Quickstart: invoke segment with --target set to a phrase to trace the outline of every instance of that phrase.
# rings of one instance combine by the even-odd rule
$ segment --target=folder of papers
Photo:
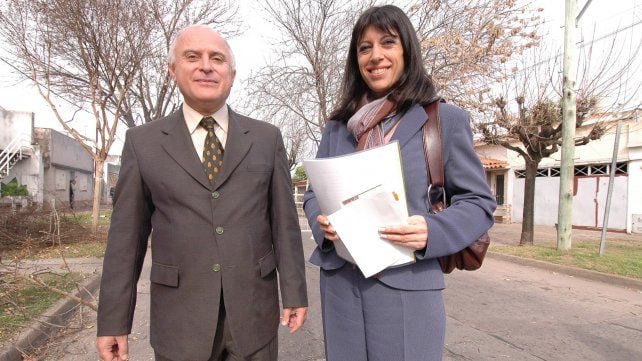
[[[333,243],[339,256],[359,266],[365,277],[370,277],[386,268],[415,262],[414,250],[393,244],[379,237],[378,228],[388,225],[404,224],[408,217],[399,143],[395,141],[382,146],[338,157],[309,160],[304,161],[306,172],[322,211],[328,217],[341,240]]]

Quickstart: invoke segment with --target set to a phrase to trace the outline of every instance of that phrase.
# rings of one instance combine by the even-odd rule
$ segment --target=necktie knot
[[[208,130],[213,130],[216,123],[215,119],[211,117],[207,116],[209,117],[203,117],[199,124],[204,128]]]

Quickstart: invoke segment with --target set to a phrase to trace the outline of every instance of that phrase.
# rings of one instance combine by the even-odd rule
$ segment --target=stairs
[[[11,169],[14,165],[23,159],[29,158],[32,152],[32,148],[25,146],[25,144],[30,144],[30,141],[25,138],[27,137],[15,137],[0,153],[0,180],[1,180],[8,176]]]
[[[301,201],[295,201],[296,206],[299,220],[299,224],[302,231],[310,230],[307,219],[304,212],[303,207],[303,202]]]

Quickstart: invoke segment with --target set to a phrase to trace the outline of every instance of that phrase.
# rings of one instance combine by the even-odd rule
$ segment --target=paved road
[[[479,360],[502,359],[527,360],[642,360],[642,292],[595,281],[590,281],[544,270],[502,261],[490,258],[479,271],[466,273],[458,272],[448,276],[445,298],[448,317],[446,355],[448,360]]]
[[[474,272],[457,272],[447,277],[448,288],[445,292],[448,321],[445,360],[490,360],[498,359],[533,360],[642,360],[642,292],[600,282],[571,277],[567,275],[490,258],[481,270]],[[319,310],[318,269],[308,264],[307,273],[310,301],[310,316],[302,331],[294,335],[288,335],[285,329],[281,329],[279,359],[285,361],[323,360],[323,337]],[[95,315],[86,311],[81,329],[75,329],[53,342],[38,359],[43,360],[69,360],[73,361],[98,360],[93,347]],[[131,342],[131,360],[153,360],[148,341],[149,280],[145,272],[139,287],[139,299]],[[307,256],[315,245],[305,235]]]

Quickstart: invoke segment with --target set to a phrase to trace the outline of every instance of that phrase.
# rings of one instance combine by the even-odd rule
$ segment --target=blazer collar
[[[166,124],[161,130],[166,136],[165,142],[163,140],[162,146],[167,153],[191,176],[205,187],[210,188],[211,186],[204,171],[200,160],[196,152],[187,126],[181,108],[168,116]]]
[[[194,146],[188,128],[184,119],[183,113],[181,109],[169,115],[166,125],[162,128],[162,132],[167,135],[167,139],[162,145],[166,152],[189,174],[196,180],[208,189],[214,190],[220,187],[228,178],[247,154],[252,144],[249,135],[248,137],[249,130],[244,126],[242,117],[235,112],[229,109],[229,118],[227,143],[225,148],[223,165],[220,175],[213,184],[208,180],[200,160],[194,149]]]
[[[427,120],[427,115],[423,107],[419,105],[415,105],[407,111],[400,120],[397,128],[393,134],[390,141],[397,140],[399,141],[400,147],[403,147],[422,127]]]

